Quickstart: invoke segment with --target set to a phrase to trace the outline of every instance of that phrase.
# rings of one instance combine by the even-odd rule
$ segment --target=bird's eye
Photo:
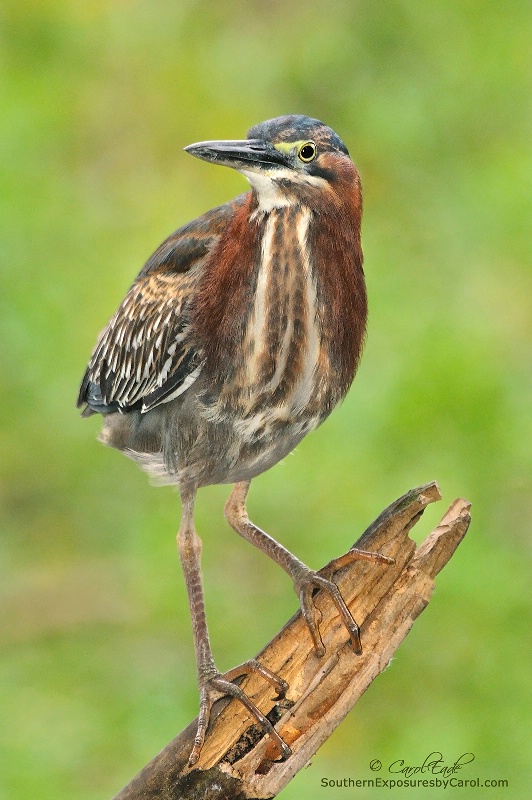
[[[307,142],[300,147],[298,154],[300,160],[305,163],[309,163],[315,158],[316,154],[316,145],[312,142]]]

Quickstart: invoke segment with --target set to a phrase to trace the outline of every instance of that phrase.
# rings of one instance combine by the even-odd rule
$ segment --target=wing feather
[[[228,223],[245,199],[245,195],[212,210],[175,232],[162,243],[141,271],[115,314],[99,338],[81,383],[77,407],[85,406],[84,415],[94,413],[125,412],[135,409],[145,412],[183,393],[194,383],[201,371],[203,355],[192,334],[188,313],[189,306],[210,254]]]

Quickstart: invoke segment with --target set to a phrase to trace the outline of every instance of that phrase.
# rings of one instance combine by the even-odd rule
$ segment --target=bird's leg
[[[288,688],[286,683],[253,659],[228,672],[225,676],[218,672],[214,663],[209,638],[205,609],[201,570],[201,541],[195,530],[193,516],[195,491],[181,493],[182,503],[182,515],[181,524],[177,539],[180,558],[186,583],[194,640],[200,701],[200,707],[197,730],[189,760],[190,767],[198,761],[204,742],[213,703],[227,694],[239,700],[250,712],[277,744],[284,759],[291,755],[291,751],[275,730],[270,722],[240,688],[230,681],[250,672],[257,672],[276,689],[278,697],[282,697]]]
[[[252,523],[249,519],[246,508],[246,499],[250,482],[251,481],[236,483],[225,507],[225,514],[229,523],[234,530],[269,556],[289,574],[294,583],[295,590],[299,598],[302,613],[311,634],[315,651],[318,656],[324,656],[325,650],[319,631],[316,615],[316,609],[313,603],[313,593],[315,589],[322,589],[330,595],[348,631],[354,651],[358,654],[362,652],[359,629],[336,584],[318,572],[313,571],[275,540]],[[380,563],[391,564],[393,560],[381,554],[358,550],[353,548],[344,556],[328,565],[322,572],[329,573],[357,559],[369,560]]]

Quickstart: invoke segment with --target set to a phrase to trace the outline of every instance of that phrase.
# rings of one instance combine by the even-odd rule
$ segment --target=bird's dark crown
[[[341,139],[334,131],[319,120],[302,115],[284,115],[260,123],[250,128],[247,134],[247,139],[260,139],[275,145],[281,143],[293,143],[306,140],[312,141],[320,148],[337,151],[349,156],[347,148]]]

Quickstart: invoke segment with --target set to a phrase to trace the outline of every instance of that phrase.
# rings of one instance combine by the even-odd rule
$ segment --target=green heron
[[[206,161],[236,169],[248,179],[252,190],[184,225],[163,242],[144,266],[97,343],[80,386],[78,406],[84,406],[83,415],[103,414],[102,442],[125,453],[158,480],[178,487],[183,508],[177,540],[191,612],[200,696],[200,714],[190,765],[198,761],[214,700],[227,694],[244,703],[287,758],[291,751],[267,720],[233,680],[248,671],[259,671],[281,696],[288,689],[285,682],[253,660],[223,675],[215,667],[208,635],[200,566],[201,542],[194,528],[193,511],[197,488],[210,484],[235,483],[225,509],[226,518],[235,531],[274,559],[292,578],[317,656],[325,653],[317,622],[312,593],[319,588],[328,593],[344,623],[355,653],[361,653],[359,630],[335,583],[313,571],[249,520],[245,500],[251,479],[273,466],[316,428],[345,396],[356,372],[365,334],[367,307],[360,236],[362,201],[359,175],[341,139],[321,121],[296,114],[269,120],[251,128],[246,140],[201,142],[185,148],[188,153]],[[352,550],[352,557],[388,562],[384,556]]]

